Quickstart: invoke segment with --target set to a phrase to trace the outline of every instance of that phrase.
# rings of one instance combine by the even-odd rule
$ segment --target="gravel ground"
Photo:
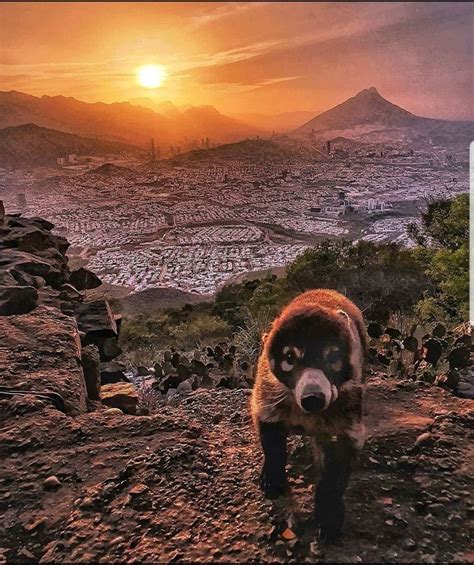
[[[470,538],[474,505],[472,499],[473,483],[472,401],[455,397],[442,389],[414,383],[397,383],[382,376],[373,376],[368,383],[366,414],[369,437],[346,496],[347,515],[343,539],[333,546],[320,545],[311,522],[313,464],[304,439],[292,439],[289,470],[294,498],[298,506],[291,525],[297,537],[287,541],[282,534],[287,525],[285,505],[265,502],[257,485],[262,456],[248,416],[248,390],[199,390],[175,406],[166,406],[155,416],[125,416],[112,409],[70,418],[52,408],[2,401],[0,407],[0,562],[231,562],[315,562],[340,563],[474,561]]]

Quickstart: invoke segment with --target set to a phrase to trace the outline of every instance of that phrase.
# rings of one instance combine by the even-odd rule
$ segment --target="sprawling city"
[[[392,241],[409,246],[411,242],[406,231],[407,224],[416,221],[427,200],[438,195],[454,195],[468,190],[468,166],[464,159],[447,158],[445,151],[412,154],[376,156],[330,154],[311,165],[304,159],[287,167],[276,164],[246,165],[239,160],[217,165],[162,162],[140,165],[122,160],[120,165],[100,165],[95,168],[75,170],[37,181],[32,174],[3,172],[8,189],[3,197],[8,210],[46,218],[54,223],[56,231],[66,236],[72,245],[70,255],[81,259],[106,282],[137,292],[150,288],[169,287],[205,295],[212,294],[222,285],[245,273],[268,271],[289,264],[301,251],[324,238],[364,239],[376,242]]]

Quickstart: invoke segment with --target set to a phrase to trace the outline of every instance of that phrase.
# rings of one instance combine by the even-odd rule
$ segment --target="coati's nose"
[[[315,413],[321,411],[325,406],[325,396],[321,393],[315,393],[306,396],[301,399],[301,405],[306,412]]]

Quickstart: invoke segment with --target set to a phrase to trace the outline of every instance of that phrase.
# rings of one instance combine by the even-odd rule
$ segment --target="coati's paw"
[[[334,501],[327,501],[329,502],[320,503],[316,505],[314,516],[316,526],[319,528],[320,538],[324,543],[333,543],[341,537],[344,520],[344,504],[342,501],[338,502]]]
[[[260,479],[260,486],[264,494],[265,498],[270,499],[275,499],[285,495],[288,491],[288,484],[287,480],[285,476],[278,476],[274,473],[269,472],[262,468]]]

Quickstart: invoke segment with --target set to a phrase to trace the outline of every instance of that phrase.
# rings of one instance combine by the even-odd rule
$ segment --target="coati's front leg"
[[[288,489],[288,483],[286,475],[287,451],[287,430],[283,423],[279,422],[275,423],[266,423],[259,420],[258,424],[260,439],[264,455],[264,462],[260,480],[260,484],[266,498],[275,499],[285,494]]]
[[[345,509],[343,499],[344,493],[348,484],[354,458],[357,454],[357,450],[352,440],[344,437],[323,443],[320,447],[323,452],[323,467],[320,481],[315,490],[315,520],[320,529],[322,540],[328,542],[333,542],[340,536],[344,520]]]

